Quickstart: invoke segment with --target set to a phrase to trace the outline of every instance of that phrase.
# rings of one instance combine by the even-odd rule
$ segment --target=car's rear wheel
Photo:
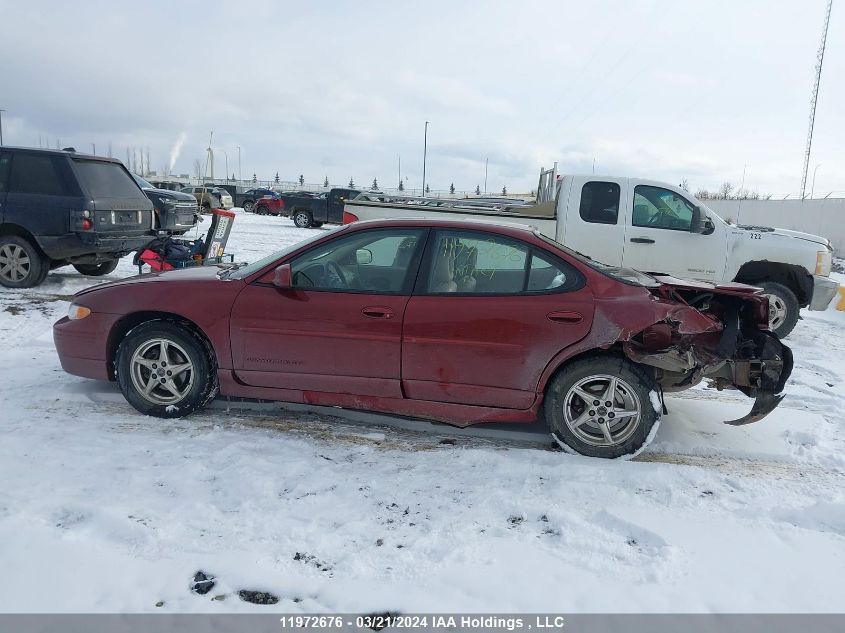
[[[798,320],[800,307],[795,294],[788,288],[780,283],[772,282],[765,282],[760,285],[769,302],[769,328],[780,338],[785,338],[794,328]]]
[[[302,210],[299,210],[294,213],[293,220],[295,225],[299,228],[310,228],[313,224],[313,219],[310,212]]]
[[[254,202],[249,200],[243,202],[243,208],[245,212],[253,212],[254,208]]]
[[[117,355],[117,377],[120,388],[128,402],[143,414],[165,418],[183,417],[204,406],[217,394],[218,386],[215,360],[212,352],[199,335],[187,327],[172,322],[152,321],[133,328],[120,344]]]
[[[115,270],[119,263],[119,259],[116,259],[98,264],[73,264],[73,267],[80,273],[87,276],[101,276],[109,274]]]
[[[259,215],[268,215],[269,211],[267,206],[265,205],[259,205],[255,206],[256,213]]]
[[[13,235],[0,237],[0,284],[6,287],[15,288],[26,288],[36,286],[43,282],[49,272],[49,261],[45,259],[35,245],[21,237]]]
[[[659,412],[654,405],[651,393],[655,382],[644,369],[620,357],[594,357],[575,361],[561,370],[552,381],[547,391],[544,407],[545,417],[555,440],[564,448],[590,457],[613,458],[634,455],[646,445],[659,422]]]

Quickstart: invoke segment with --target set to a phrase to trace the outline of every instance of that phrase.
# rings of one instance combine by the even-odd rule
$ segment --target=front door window
[[[691,203],[678,194],[670,190],[653,186],[639,185],[635,188],[632,221],[633,226],[685,231],[690,231],[692,222],[694,207]]]

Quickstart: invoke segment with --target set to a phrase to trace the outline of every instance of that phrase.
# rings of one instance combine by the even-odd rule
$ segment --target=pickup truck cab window
[[[620,198],[620,184],[609,182],[592,181],[584,184],[582,188],[579,212],[581,218],[586,222],[604,224],[617,224]]]
[[[291,263],[293,286],[298,289],[375,294],[409,294],[416,271],[419,251],[423,241],[424,229],[388,229],[383,231],[358,232],[321,244],[294,259]]]
[[[635,187],[632,220],[633,226],[685,231],[690,231],[693,217],[694,206],[675,192],[664,188],[647,185],[639,185]]]

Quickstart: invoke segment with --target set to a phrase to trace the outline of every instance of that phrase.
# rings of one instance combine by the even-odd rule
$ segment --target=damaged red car
[[[776,407],[792,367],[791,351],[768,330],[768,304],[757,288],[736,284],[714,286],[605,266],[569,250],[528,228],[472,221],[418,220],[360,222],[325,232],[253,263],[196,268],[142,275],[84,290],[75,296],[68,316],[54,324],[54,338],[63,369],[78,376],[116,381],[128,401],[143,414],[181,418],[218,396],[283,401],[378,411],[463,425],[491,422],[544,420],[556,441],[583,455],[612,458],[635,453],[647,442],[663,410],[662,393],[690,388],[706,378],[719,388],[736,388],[755,400],[751,413],[731,425],[757,421]]]

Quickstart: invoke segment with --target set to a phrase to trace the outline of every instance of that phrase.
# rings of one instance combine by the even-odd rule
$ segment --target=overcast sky
[[[240,145],[243,177],[295,179],[301,172],[309,182],[370,184],[375,176],[384,187],[397,185],[399,156],[408,187],[421,186],[424,121],[429,120],[427,180],[434,189],[483,187],[485,157],[489,157],[488,190],[527,191],[535,187],[539,168],[558,160],[562,172],[589,172],[604,173],[642,176],[713,189],[726,180],[753,189],[780,194],[799,190],[811,90],[825,0],[643,1],[512,1],[322,2],[238,1],[59,2],[0,0],[0,104],[5,144],[37,146],[39,141],[106,153],[109,141],[117,157],[125,158],[127,146],[149,147],[153,169],[162,170],[181,135],[186,139],[172,171],[191,173],[213,130],[217,177],[223,177],[226,151],[229,173],[237,172]],[[845,189],[845,8],[834,3],[820,92],[810,172],[818,163],[815,192]]]

